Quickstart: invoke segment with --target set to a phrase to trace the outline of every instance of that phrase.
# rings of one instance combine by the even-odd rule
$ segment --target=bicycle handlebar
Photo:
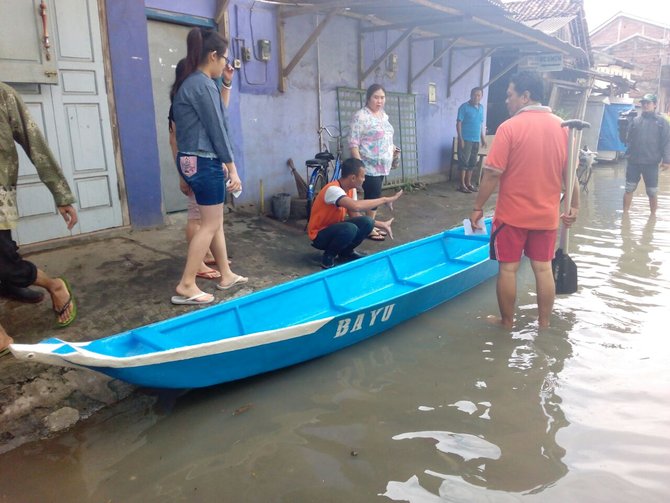
[[[330,128],[337,129],[339,133],[340,134],[333,134],[329,128],[329,126],[322,126],[318,128],[317,134],[320,136],[324,131],[332,138],[340,138],[343,136],[341,131],[335,126],[330,125]]]

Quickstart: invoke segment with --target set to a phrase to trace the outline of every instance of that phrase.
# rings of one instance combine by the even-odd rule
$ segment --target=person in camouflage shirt
[[[69,230],[78,222],[77,212],[73,206],[75,199],[63,174],[37,125],[31,117],[26,106],[16,91],[8,85],[0,82],[0,295],[26,302],[39,302],[44,295],[26,287],[33,285],[45,288],[50,294],[59,328],[67,326],[76,318],[76,305],[66,281],[61,278],[51,278],[29,261],[24,260],[19,254],[16,242],[12,239],[11,230],[15,228],[19,217],[17,207],[17,186],[19,161],[16,143],[20,145],[36,168],[40,179],[52,193],[59,212],[63,217]],[[0,324],[0,353],[5,352],[12,340]]]

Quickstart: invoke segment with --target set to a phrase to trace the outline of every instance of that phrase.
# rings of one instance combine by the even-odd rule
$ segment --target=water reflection
[[[627,293],[643,298],[650,294],[650,289],[658,290],[654,288],[653,281],[659,277],[660,264],[651,259],[651,255],[655,248],[652,242],[657,221],[656,216],[650,216],[642,228],[641,234],[638,229],[632,230],[631,218],[628,214],[624,214],[621,221],[621,254],[618,260],[618,277],[626,280]],[[629,276],[633,276],[636,281],[631,281]]]
[[[568,470],[562,459],[566,452],[556,441],[556,433],[569,424],[560,407],[561,399],[557,393],[559,375],[566,360],[572,356],[571,344],[566,340],[571,321],[563,319],[559,328],[538,332],[535,324],[513,334],[503,333],[496,327],[487,328],[480,338],[480,359],[458,376],[459,389],[452,386],[452,393],[461,399],[449,404],[449,431],[417,431],[394,435],[394,440],[426,443],[420,439],[431,439],[435,449],[433,459],[421,473],[415,473],[408,480],[388,482],[384,495],[393,500],[416,502],[434,501],[430,497],[448,497],[448,501],[470,501],[469,496],[489,490],[527,494],[540,492],[564,476]],[[429,489],[436,477],[440,482],[437,495]],[[408,454],[418,447],[409,447]]]

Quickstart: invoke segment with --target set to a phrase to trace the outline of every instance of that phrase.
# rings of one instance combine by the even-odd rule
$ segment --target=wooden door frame
[[[98,7],[98,19],[100,24],[101,44],[103,59],[103,64],[106,96],[108,104],[116,173],[117,175],[117,187],[119,200],[121,206],[122,226],[130,226],[130,216],[125,179],[125,172],[123,164],[121,145],[118,127],[118,120],[116,110],[109,43],[107,21],[107,13],[106,4],[108,0],[95,0]]]

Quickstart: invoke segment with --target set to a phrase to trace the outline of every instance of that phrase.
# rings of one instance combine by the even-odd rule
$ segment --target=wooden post
[[[279,6],[278,10],[276,26],[278,46],[278,90],[283,93],[286,89],[287,82],[283,72],[285,59],[285,47],[284,32],[285,20],[282,15],[283,7]]]

